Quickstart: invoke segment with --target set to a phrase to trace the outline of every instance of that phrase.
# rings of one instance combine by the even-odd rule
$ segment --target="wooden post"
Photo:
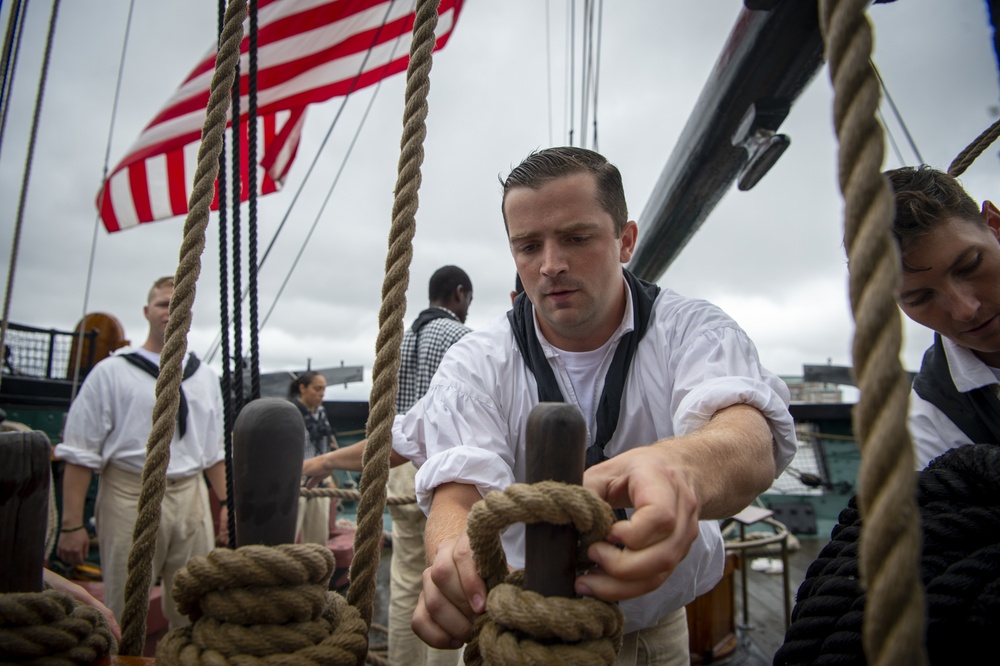
[[[526,432],[527,482],[532,483],[548,480],[581,485],[585,466],[586,428],[582,413],[577,406],[566,403],[539,403],[529,415]],[[547,596],[575,597],[574,587],[578,532],[572,525],[554,525],[543,523],[526,525],[525,589]]]
[[[41,431],[0,432],[0,593],[39,592],[43,589],[43,569],[51,470],[51,445],[46,435]]]
[[[244,407],[235,422],[233,432],[233,464],[234,506],[236,513],[236,546],[258,544],[271,546],[287,543],[294,543],[304,451],[305,428],[303,419],[297,408],[286,400],[275,398],[261,398],[250,402]]]

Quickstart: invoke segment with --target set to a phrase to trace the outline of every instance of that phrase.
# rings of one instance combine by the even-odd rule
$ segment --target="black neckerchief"
[[[447,310],[439,307],[431,307],[422,311],[414,321],[410,329],[416,334],[419,334],[420,330],[428,323],[436,319],[447,318],[456,321],[460,321],[454,314]]]
[[[121,357],[136,367],[146,372],[156,379],[159,374],[159,367],[148,359],[137,352],[121,355]],[[186,432],[186,423],[188,412],[188,407],[183,387],[180,387],[180,401],[177,416],[178,423],[177,427],[179,438],[183,438]],[[184,368],[182,381],[187,379],[195,373],[200,365],[198,358],[191,352]]]
[[[626,379],[638,344],[648,328],[655,300],[661,289],[656,285],[646,282],[623,270],[624,276],[631,294],[634,324],[633,330],[624,334],[619,342],[605,377],[604,387],[597,408],[597,430],[594,443],[588,447],[586,454],[586,468],[607,459],[603,450],[617,428]],[[512,310],[506,313],[523,359],[537,381],[539,402],[565,402],[554,373],[543,351],[536,334],[531,303],[523,292],[517,296]]]
[[[973,443],[1000,443],[1000,402],[990,386],[980,387],[964,393],[958,391],[952,378],[941,336],[935,332],[934,344],[926,351],[922,361],[921,368],[913,383],[913,388],[920,397],[934,405],[959,427]]]

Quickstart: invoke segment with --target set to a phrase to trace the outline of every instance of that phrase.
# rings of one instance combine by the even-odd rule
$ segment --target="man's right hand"
[[[89,553],[90,537],[86,528],[68,532],[61,532],[57,545],[57,553],[60,559],[69,564],[82,564],[86,559]]]
[[[468,536],[463,534],[459,539],[444,541],[439,544],[432,564],[423,572],[423,587],[411,624],[414,633],[430,646],[440,649],[457,649],[472,638],[473,621],[485,611],[487,590],[485,583],[479,575],[473,558]]]

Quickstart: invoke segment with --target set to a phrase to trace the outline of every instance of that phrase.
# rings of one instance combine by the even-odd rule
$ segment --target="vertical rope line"
[[[241,259],[242,241],[241,237],[242,167],[240,146],[242,139],[241,104],[241,63],[238,59],[235,65],[235,77],[231,93],[232,110],[231,115],[231,133],[232,141],[231,158],[232,180],[232,274],[233,368],[232,380],[233,392],[233,415],[238,416],[244,404],[244,365],[242,345],[242,263]]]
[[[222,364],[221,389],[223,397],[224,448],[226,477],[228,545],[234,547],[236,535],[236,518],[234,508],[234,496],[232,435],[234,420],[233,412],[231,363],[229,344],[229,320],[228,229],[228,191],[225,166],[226,142],[223,133],[219,158],[217,183],[219,203],[219,268],[220,290],[220,336],[222,352]],[[224,26],[225,0],[218,0],[218,32],[220,49]]]
[[[0,83],[0,152],[2,152],[3,140],[9,108],[9,101],[12,89],[20,45],[23,22],[27,10],[28,0],[24,0],[23,5],[19,0],[15,0],[15,4],[11,8],[0,69],[2,73],[2,83]]]
[[[27,150],[24,173],[15,222],[3,309],[2,320],[0,320],[0,350],[4,350],[9,319],[9,314],[24,216],[24,210],[29,189],[30,176],[38,130],[47,76],[56,26],[60,0],[53,0],[43,60]],[[0,373],[0,382],[2,382],[2,373]]]
[[[437,0],[418,0],[407,72],[406,97],[398,172],[379,317],[380,322],[373,373],[368,439],[363,461],[364,488],[358,506],[358,529],[355,540],[355,552],[350,571],[352,583],[347,594],[349,603],[356,608],[370,629],[375,592],[375,579],[380,559],[380,540],[392,441],[391,428],[394,417],[402,336],[410,265],[423,157],[423,141],[426,135],[427,97],[437,21]]]
[[[213,76],[192,191],[190,198],[169,312],[152,417],[153,424],[147,443],[147,456],[143,470],[137,517],[127,567],[128,573],[125,589],[125,610],[122,619],[122,640],[120,654],[140,655],[144,647],[152,562],[165,488],[166,472],[170,457],[170,446],[176,422],[182,373],[182,363],[187,350],[187,335],[190,329],[192,308],[201,267],[201,257],[222,147],[221,139],[226,127],[226,107],[242,39],[242,21],[246,13],[245,0],[230,0],[226,13],[224,30]]]
[[[249,299],[250,367],[251,377],[250,400],[260,398],[259,346],[258,313],[257,230],[257,115],[258,37],[258,0],[249,0],[249,55],[248,76],[249,80],[248,113],[248,198],[249,202],[248,225],[248,253],[247,262],[249,275],[248,280]]]
[[[839,182],[845,204],[844,237],[848,255],[850,299],[856,327],[853,343],[853,364],[861,393],[853,415],[855,433],[863,454],[859,471],[858,496],[864,520],[859,557],[862,579],[867,591],[862,637],[869,665],[926,664],[924,595],[918,567],[921,550],[920,516],[916,506],[913,448],[906,425],[909,383],[900,363],[901,323],[895,295],[899,283],[900,259],[890,229],[894,203],[889,184],[881,173],[884,154],[883,131],[874,116],[879,104],[879,85],[871,66],[872,32],[865,12],[867,0],[820,0],[820,18],[834,91],[834,123],[839,145]]]

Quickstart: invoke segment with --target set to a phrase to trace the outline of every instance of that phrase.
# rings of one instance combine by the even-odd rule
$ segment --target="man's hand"
[[[57,544],[57,553],[60,559],[69,564],[77,565],[83,563],[86,559],[89,553],[90,537],[85,527],[69,532],[61,532]]]
[[[116,640],[121,641],[121,631],[118,623],[112,611],[100,601],[94,597],[83,587],[68,580],[48,569],[43,569],[43,581],[55,590],[64,593],[77,600],[100,611],[108,621],[109,627]]]
[[[575,589],[578,594],[613,601],[634,598],[660,587],[686,555],[699,532],[699,505],[694,486],[685,468],[677,466],[665,450],[654,445],[628,451],[585,471],[583,485],[617,508],[636,507],[631,519],[614,523],[605,542],[592,543],[587,555],[599,565],[599,569],[576,578]]]
[[[332,473],[334,467],[329,467],[326,463],[326,456],[321,455],[304,460],[302,474],[306,478],[305,487],[312,488],[316,486]]]
[[[414,633],[430,646],[440,649],[456,649],[472,638],[472,626],[475,619],[485,611],[486,587],[476,568],[467,534],[463,534],[459,539],[440,542],[432,565],[423,573],[423,587],[411,624]]]

